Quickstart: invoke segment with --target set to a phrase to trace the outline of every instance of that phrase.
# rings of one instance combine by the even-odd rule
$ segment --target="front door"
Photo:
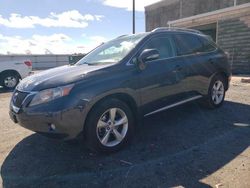
[[[146,63],[146,68],[139,73],[141,103],[143,108],[143,112],[145,115],[159,109],[172,104],[181,100],[186,89],[184,84],[182,82],[183,79],[185,79],[185,73],[183,68],[184,64],[179,58],[175,58],[176,52],[174,45],[173,40],[170,34],[166,34],[155,37],[148,40],[140,51],[141,52],[146,49],[157,49],[160,55],[159,59],[147,62]]]

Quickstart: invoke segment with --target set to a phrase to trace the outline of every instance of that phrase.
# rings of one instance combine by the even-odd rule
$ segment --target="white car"
[[[32,70],[32,62],[29,60],[25,60],[23,61],[0,61],[0,86],[1,86],[6,89],[13,89],[16,87],[20,80],[24,78],[30,74]]]

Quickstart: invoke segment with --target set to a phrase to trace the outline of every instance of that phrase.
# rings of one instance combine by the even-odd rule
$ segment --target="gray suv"
[[[151,32],[121,36],[102,45],[92,51],[75,64],[58,67],[31,76],[21,81],[14,92],[10,104],[10,116],[13,121],[28,129],[47,136],[68,140],[79,136],[84,135],[85,144],[95,151],[104,152],[112,152],[118,150],[129,142],[141,117],[148,116],[185,103],[199,99],[209,108],[217,108],[223,104],[225,93],[228,89],[231,76],[231,71],[227,56],[209,37],[198,31],[185,29],[171,28],[158,28]]]

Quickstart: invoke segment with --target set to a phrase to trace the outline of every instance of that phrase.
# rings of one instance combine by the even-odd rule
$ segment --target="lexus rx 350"
[[[48,70],[31,76],[21,81],[14,92],[10,104],[10,116],[13,121],[30,130],[48,136],[60,138],[67,140],[84,135],[87,144],[91,149],[101,152],[110,152],[118,150],[129,142],[134,132],[140,118],[195,100],[199,99],[210,108],[217,108],[223,104],[225,93],[228,89],[231,76],[230,66],[227,56],[209,37],[198,31],[185,29],[171,28],[159,28],[150,32],[131,35],[124,35],[103,44],[89,53],[76,64],[63,66]]]

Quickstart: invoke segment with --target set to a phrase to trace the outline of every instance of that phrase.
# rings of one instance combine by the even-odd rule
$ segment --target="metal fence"
[[[58,55],[54,55],[54,54],[52,55],[0,55],[0,61],[19,61],[30,60],[32,61],[32,65],[34,70],[39,70],[51,68],[64,65],[69,64],[69,54]]]

